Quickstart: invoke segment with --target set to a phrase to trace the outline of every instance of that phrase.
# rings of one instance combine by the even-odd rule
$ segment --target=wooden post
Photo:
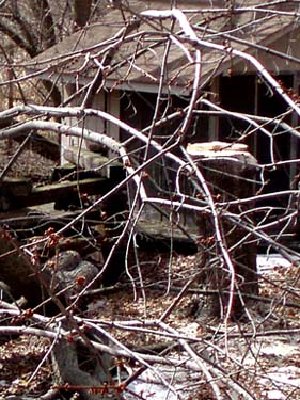
[[[222,209],[218,208],[220,228],[223,243],[233,262],[235,271],[236,283],[231,317],[236,319],[243,315],[244,308],[243,303],[247,303],[249,294],[257,294],[258,288],[256,269],[256,258],[257,252],[255,242],[246,230],[222,216],[223,212],[231,212],[239,214],[253,206],[253,203],[246,206],[236,205],[225,205],[230,201],[253,196],[255,192],[254,180],[257,172],[257,164],[255,158],[249,153],[247,144],[233,144],[222,142],[210,142],[208,143],[197,143],[188,145],[187,151],[193,158],[203,175],[205,179],[214,202],[225,204]],[[225,314],[228,301],[230,284],[232,276],[223,259],[216,237],[215,225],[212,216],[203,213],[197,216],[200,237],[209,249],[208,254],[219,257],[220,262],[214,263],[206,275],[206,282],[207,288],[217,292],[210,297],[210,314],[221,316]]]

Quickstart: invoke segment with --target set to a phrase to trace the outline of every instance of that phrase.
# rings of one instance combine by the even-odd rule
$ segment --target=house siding
[[[88,116],[82,120],[78,121],[76,117],[66,117],[65,120],[66,125],[83,127],[100,133],[104,133],[118,141],[120,140],[120,131],[119,127],[104,120],[96,116]],[[103,90],[94,97],[92,107],[97,110],[105,111],[118,118],[120,117],[120,96],[118,91],[112,92],[107,92]],[[86,140],[81,141],[81,139],[77,137],[69,135],[62,135],[61,141],[62,147],[61,155],[62,154],[61,162],[64,163],[65,161],[63,157],[64,149],[71,147],[81,147],[84,149],[95,151],[100,153],[107,152],[101,146]],[[77,87],[73,84],[66,84],[64,87],[64,94],[66,98],[73,94]],[[71,101],[71,106],[79,106],[81,98]],[[111,158],[115,156],[109,150],[107,155]]]

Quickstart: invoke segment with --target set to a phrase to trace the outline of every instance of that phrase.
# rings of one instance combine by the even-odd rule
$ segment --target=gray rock
[[[81,255],[77,252],[72,250],[68,250],[60,253],[56,255],[47,261],[47,264],[51,263],[53,268],[55,269],[55,263],[56,265],[56,269],[58,270],[69,271],[73,271],[79,264],[81,260]]]
[[[52,291],[56,293],[62,290],[65,290],[64,295],[66,300],[75,294],[80,292],[86,285],[90,284],[97,274],[99,269],[90,262],[91,261],[82,260],[80,255],[75,251],[65,251],[56,256],[53,257],[48,260],[45,265],[44,272],[47,280]]]

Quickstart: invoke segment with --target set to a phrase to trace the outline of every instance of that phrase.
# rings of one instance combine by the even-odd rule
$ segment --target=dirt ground
[[[182,335],[193,338],[193,349],[199,354],[205,354],[224,371],[230,371],[229,377],[244,385],[255,400],[263,400],[300,399],[300,358],[299,271],[292,265],[288,268],[277,268],[273,271],[264,272],[260,277],[260,295],[264,301],[255,300],[249,309],[250,321],[241,323],[231,322],[225,326],[214,319],[208,318],[205,313],[205,299],[198,285],[194,285],[186,292],[165,322]],[[193,256],[182,256],[174,257],[171,264],[165,256],[158,255],[142,262],[140,273],[134,265],[130,270],[131,279],[125,274],[121,280],[122,284],[117,290],[108,290],[91,298],[81,317],[109,323],[109,321],[128,321],[157,320],[163,313],[177,298],[179,289],[197,270],[197,258]],[[51,368],[48,357],[44,358],[51,343],[46,339],[22,336],[0,346],[0,396],[7,398],[12,395],[41,396],[51,387]],[[154,334],[108,328],[110,333],[132,349],[139,350],[149,346],[155,348],[169,342],[165,338]],[[191,387],[196,386],[198,395],[194,399],[215,399],[207,396],[205,386],[197,376],[197,380],[189,382]],[[158,393],[142,399],[160,399]],[[223,399],[231,399],[228,393]],[[284,296],[285,304],[279,301]],[[226,383],[223,389],[226,394]],[[131,286],[133,278],[135,285]]]

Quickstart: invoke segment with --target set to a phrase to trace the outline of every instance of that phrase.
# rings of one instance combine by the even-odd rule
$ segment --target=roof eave
[[[115,90],[124,91],[132,91],[148,93],[157,93],[158,89],[158,83],[151,83],[134,81],[130,81],[119,83],[116,82],[116,80],[107,78],[105,82],[103,87],[109,91]],[[43,73],[38,76],[39,79],[48,80],[52,82],[57,82],[62,85],[73,83],[76,83],[83,86],[89,84],[92,78],[83,76],[78,76],[74,79],[74,75],[70,73],[66,74],[62,73],[54,73],[54,72],[50,74],[48,73]],[[190,90],[186,86],[180,85],[169,85],[165,84],[162,88],[162,94],[169,94],[185,96],[190,95]]]

